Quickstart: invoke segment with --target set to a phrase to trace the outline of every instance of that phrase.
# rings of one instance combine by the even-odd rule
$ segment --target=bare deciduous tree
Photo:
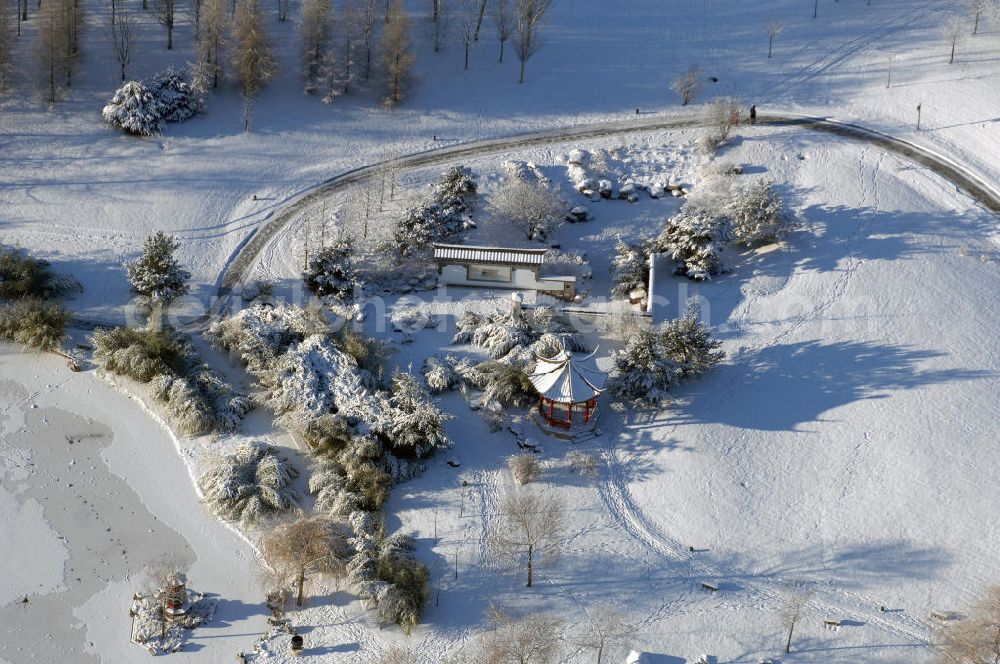
[[[532,587],[535,567],[540,556],[556,555],[559,536],[563,529],[563,505],[560,499],[551,493],[520,490],[506,495],[500,505],[500,521],[492,540],[495,552],[504,561],[515,564],[524,561],[527,574],[527,587]]]
[[[785,647],[785,652],[790,653],[794,630],[803,617],[809,602],[812,598],[813,592],[800,586],[795,586],[788,589],[785,594],[784,602],[779,610],[779,614],[782,624],[787,631],[787,637]]]
[[[494,629],[483,637],[479,643],[478,650],[473,660],[481,664],[546,664],[557,660],[561,649],[557,635],[562,624],[557,617],[548,614],[536,613],[514,618],[507,616],[502,610],[496,609],[491,612],[491,620]]]
[[[70,55],[67,37],[68,29],[63,3],[67,0],[50,0],[43,5],[36,18],[38,34],[35,47],[38,82],[45,95],[46,102],[55,103],[58,99],[64,74],[68,76]]]
[[[350,553],[345,529],[327,517],[299,515],[296,519],[281,523],[270,529],[260,542],[262,557],[280,586],[293,585],[297,593],[296,606],[303,606],[305,582],[315,574],[342,575]]]
[[[541,473],[541,465],[536,455],[530,452],[526,452],[516,455],[512,455],[507,458],[507,462],[513,477],[516,482],[521,485],[529,483],[538,478]]]
[[[686,72],[675,77],[671,83],[671,87],[676,93],[680,95],[682,102],[682,106],[688,105],[702,88],[702,75],[700,67],[693,65]]]
[[[991,8],[991,0],[967,0],[967,7],[974,20],[974,24],[973,35],[979,34],[978,33],[981,16]]]
[[[209,87],[209,80],[212,88],[217,88],[224,64],[223,51],[227,28],[226,0],[203,0],[200,7],[199,31],[197,41],[197,62],[195,70],[195,84],[197,88],[203,91]]]
[[[950,47],[950,52],[949,65],[954,63],[957,46],[963,41],[965,34],[964,22],[958,17],[952,17],[943,24],[943,33]]]
[[[523,83],[524,79],[526,63],[536,52],[538,48],[538,41],[537,30],[540,23],[551,7],[554,0],[514,0],[514,6],[516,29],[514,37],[517,54],[520,62],[520,72],[519,83]]]
[[[240,84],[244,105],[244,129],[249,132],[251,108],[255,98],[276,73],[276,64],[263,23],[264,16],[257,0],[243,0],[238,6],[234,17],[233,32],[233,65]]]
[[[385,27],[382,40],[382,56],[387,78],[387,93],[383,101],[385,105],[392,107],[402,102],[409,83],[414,57],[410,49],[410,33],[412,21],[405,8],[402,0],[393,0],[390,11],[389,20]]]
[[[167,49],[172,51],[173,43],[173,31],[175,22],[176,10],[176,0],[156,0],[155,9],[156,20],[165,27],[167,34]]]
[[[712,101],[708,108],[708,119],[711,126],[715,128],[720,142],[725,142],[731,134],[733,128],[739,123],[741,112],[741,107],[737,100],[730,98],[719,98]]]
[[[362,35],[365,52],[365,80],[369,81],[371,77],[373,58],[373,45],[375,32],[376,0],[364,0],[362,12]]]
[[[481,0],[456,0],[457,4],[461,28],[461,36],[464,49],[464,70],[469,70],[469,57],[471,45],[476,35],[477,26],[476,22]]]
[[[785,27],[784,21],[781,19],[772,17],[767,20],[765,24],[768,36],[769,43],[768,50],[768,58],[772,58],[773,43],[774,39],[784,31]]]
[[[565,205],[547,188],[541,183],[531,182],[515,177],[511,177],[504,181],[490,199],[490,205],[498,216],[507,220],[521,230],[528,239],[543,239],[557,226],[562,222],[566,209]]]
[[[588,612],[586,631],[579,640],[579,645],[596,651],[596,664],[602,664],[604,656],[610,648],[621,641],[634,632],[633,627],[626,622],[626,618],[617,608],[610,606],[601,606]]]
[[[977,601],[965,619],[952,622],[939,629],[936,636],[941,653],[940,660],[941,664],[995,664],[1000,661],[1000,585],[987,588],[982,598]]]
[[[494,10],[493,15],[500,47],[499,62],[503,63],[504,59],[505,45],[510,38],[513,30],[511,0],[494,0]]]
[[[486,13],[489,2],[489,0],[479,0],[479,8],[475,31],[474,40],[478,42],[480,32]]]
[[[108,34],[116,55],[120,68],[121,81],[125,81],[127,77],[127,70],[130,63],[132,48],[135,36],[131,17],[128,10],[124,5],[118,13],[117,19],[111,18],[108,27]]]
[[[332,7],[330,0],[305,0],[302,5],[301,40],[303,52],[303,72],[305,79],[305,91],[310,95],[318,89],[322,72],[323,57],[329,46],[332,23],[331,11]]]
[[[9,8],[7,4],[0,4],[0,92],[5,92],[8,88],[10,76],[13,69],[13,64],[11,43],[12,21],[9,12]],[[15,13],[19,9],[15,7]]]

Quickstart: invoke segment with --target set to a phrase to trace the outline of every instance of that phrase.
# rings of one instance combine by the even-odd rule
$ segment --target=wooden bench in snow
[[[955,612],[949,611],[931,611],[930,615],[931,619],[943,622],[951,621],[957,618]]]
[[[719,586],[717,583],[709,582],[701,582],[702,589],[708,592],[713,593],[717,592],[719,590]]]
[[[835,630],[840,628],[842,624],[842,619],[828,618],[823,621],[823,623],[825,628]]]

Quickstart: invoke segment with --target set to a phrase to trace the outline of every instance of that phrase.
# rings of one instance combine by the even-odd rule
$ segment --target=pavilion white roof
[[[584,362],[574,362],[572,355],[564,350],[552,358],[537,358],[536,368],[529,378],[535,388],[544,398],[560,403],[579,403],[587,401],[603,393],[604,389],[605,375],[595,369],[586,368]]]

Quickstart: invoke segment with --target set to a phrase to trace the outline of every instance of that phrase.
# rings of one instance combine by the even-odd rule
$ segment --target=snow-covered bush
[[[701,208],[690,209],[686,205],[679,213],[669,220],[661,234],[654,242],[656,249],[670,256],[674,263],[676,273],[685,275],[694,280],[705,280],[722,269],[721,253],[724,230],[721,226],[719,218],[709,210]]]
[[[737,191],[725,210],[730,236],[734,242],[748,246],[753,246],[778,241],[793,228],[793,220],[786,210],[784,204],[772,181],[765,179],[759,179],[748,186]]]
[[[176,376],[181,374],[193,351],[189,343],[180,335],[169,329],[142,329],[120,327],[110,329],[98,328],[90,338],[94,348],[94,361],[107,371],[120,375],[125,375],[145,384],[158,375]]]
[[[585,351],[586,347],[581,335],[551,307],[538,307],[528,312],[514,301],[507,312],[499,309],[484,317],[473,312],[467,312],[460,317],[452,343],[459,344],[470,343],[487,351],[492,358],[524,365],[533,361],[533,354],[552,356],[551,350],[556,345],[571,351]]]
[[[516,455],[512,455],[507,458],[507,463],[513,478],[518,484],[523,485],[529,483],[538,478],[541,473],[542,469],[539,459],[535,454],[529,452],[525,452]]]
[[[330,296],[341,301],[351,301],[356,291],[363,286],[351,261],[353,244],[348,237],[342,235],[338,237],[328,246],[323,248],[314,256],[310,258],[308,266],[303,275],[307,287],[314,293],[320,296]]]
[[[253,407],[253,401],[245,394],[234,388],[206,363],[186,368],[184,376],[165,374],[158,375],[150,383],[153,397],[165,403],[171,419],[181,432],[190,435],[200,435],[214,431],[231,432],[236,430],[245,416]]]
[[[693,307],[682,317],[662,324],[657,328],[641,328],[630,337],[623,348],[613,352],[614,372],[607,385],[610,392],[624,398],[654,405],[667,398],[669,389],[683,379],[702,373],[723,360],[724,354],[718,350],[722,343],[713,339],[707,326],[700,321],[698,309]]]
[[[499,404],[503,406],[523,406],[535,399],[537,393],[529,379],[526,371],[518,366],[496,361],[479,364],[473,373],[469,376],[475,387],[483,390],[483,404]]]
[[[415,558],[413,541],[410,537],[402,534],[388,535],[383,522],[369,515],[352,514],[350,520],[355,535],[351,542],[356,552],[347,566],[348,581],[359,595],[377,609],[379,621],[383,623],[397,623],[408,633],[419,621],[422,609],[429,594],[429,570]]]
[[[357,511],[373,512],[378,511],[388,497],[392,482],[392,476],[382,468],[383,449],[376,439],[355,436],[337,455],[325,456],[315,455],[308,484],[309,492],[316,497],[315,510],[338,516],[345,516]]]
[[[423,458],[443,449],[449,448],[452,444],[444,430],[444,422],[452,418],[436,407],[427,392],[417,381],[412,374],[398,371],[394,374],[389,402],[388,425],[384,433],[394,454],[406,458]]]
[[[35,259],[22,250],[8,247],[0,247],[0,298],[13,299],[30,296],[45,299],[61,296],[70,292],[82,290],[80,284],[67,275],[53,273],[47,261]]]
[[[565,457],[565,461],[570,470],[588,478],[594,479],[598,476],[599,461],[596,455],[578,450],[570,450]]]
[[[22,344],[35,349],[44,351],[57,349],[66,336],[66,332],[72,317],[68,311],[60,304],[29,296],[7,304],[0,305],[0,339]]]
[[[150,91],[160,103],[162,120],[170,123],[186,121],[203,111],[204,101],[203,96],[197,91],[193,89],[189,75],[172,67],[167,69],[155,75],[150,86]]]
[[[490,205],[497,217],[507,220],[530,240],[535,239],[543,241],[564,221],[568,207],[561,199],[542,182],[509,176],[491,196]]]
[[[90,337],[94,347],[94,361],[109,372],[127,376],[150,385],[153,398],[164,403],[173,423],[185,435],[200,435],[214,431],[229,432],[237,429],[244,416],[253,408],[253,402],[247,395],[233,387],[208,365],[200,361],[189,340],[171,329],[139,329],[120,327],[111,329],[99,329]]]
[[[124,263],[128,278],[134,292],[147,301],[156,304],[166,304],[187,293],[189,289],[187,282],[190,278],[190,272],[180,266],[174,255],[179,246],[176,238],[158,230],[156,233],[146,238],[143,244],[142,254],[138,259]]]
[[[426,358],[422,370],[428,388],[432,394],[438,394],[455,388],[461,384],[462,379],[455,367],[458,360],[453,356],[448,355],[443,357],[433,356]]]
[[[286,305],[272,306],[262,303],[257,303],[227,318],[213,322],[206,335],[211,342],[229,352],[233,358],[245,364],[252,374],[269,368],[275,360],[293,345],[312,335],[328,333],[329,323],[319,310]]]
[[[123,84],[115,93],[102,112],[103,118],[107,123],[128,133],[140,136],[152,136],[164,130],[163,106],[156,94],[139,81],[130,81]]]
[[[355,434],[353,429],[348,421],[340,415],[326,414],[310,421],[304,432],[304,438],[310,452],[315,455],[324,456],[334,456],[350,443]]]
[[[355,359],[341,350],[331,338],[321,335],[313,335],[290,347],[273,361],[271,367],[255,371],[259,384],[257,398],[277,414],[282,425],[297,431],[305,430],[311,420],[334,412],[348,419],[354,424],[361,423],[373,430],[385,429],[386,400],[374,392],[375,380],[369,372],[358,367]]]
[[[453,239],[472,226],[471,215],[475,208],[477,193],[476,180],[470,169],[460,166],[453,166],[443,173],[439,182],[435,185],[429,198],[416,206],[407,210],[398,223],[393,235],[394,245],[402,256],[408,256],[438,241]]]
[[[614,284],[612,288],[612,295],[627,298],[634,291],[648,292],[649,286],[649,267],[648,262],[649,256],[644,247],[619,240],[616,245],[616,254],[612,261]]]
[[[273,446],[263,441],[248,441],[240,444],[231,454],[214,455],[209,458],[204,472],[197,481],[206,503],[213,514],[227,521],[235,521],[245,528],[253,528],[269,517],[289,510],[298,505],[299,497],[291,484],[299,473]]]

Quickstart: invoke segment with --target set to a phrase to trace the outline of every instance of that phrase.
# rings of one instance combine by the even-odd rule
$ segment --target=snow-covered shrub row
[[[399,221],[393,235],[394,246],[402,256],[409,256],[428,247],[434,242],[454,239],[464,231],[474,226],[470,216],[475,208],[478,190],[475,178],[471,170],[461,166],[453,166],[444,172],[427,199],[414,207],[407,210]]]
[[[33,296],[29,296],[0,305],[0,339],[24,345],[37,350],[47,351],[57,349],[65,337],[72,316],[62,305]]]
[[[718,350],[722,342],[712,339],[709,327],[699,320],[699,310],[692,306],[684,316],[662,324],[656,328],[646,327],[636,331],[626,342],[624,347],[613,352],[614,371],[607,384],[609,391],[621,397],[647,404],[654,405],[667,398],[669,389],[684,379],[701,374],[723,360],[724,353]]]
[[[203,103],[201,95],[192,88],[189,76],[171,67],[155,76],[149,87],[140,81],[127,81],[119,88],[101,112],[105,122],[130,134],[141,136],[149,136],[161,133],[167,122],[180,122],[190,118],[202,111]]]
[[[265,441],[254,440],[241,443],[232,453],[211,455],[208,459],[203,474],[199,477],[198,482],[210,511],[221,519],[238,522],[243,528],[253,528],[268,518],[298,506],[299,497],[292,484],[300,473],[284,457],[280,456],[276,448]]]
[[[320,296],[329,296],[344,302],[352,300],[356,291],[360,289],[363,285],[351,260],[353,245],[348,237],[341,235],[334,239],[332,243],[319,251],[315,256],[311,257],[303,276],[306,285],[314,293]]]
[[[189,340],[179,333],[169,329],[139,329],[120,327],[109,329],[97,329],[91,337],[94,348],[94,361],[109,372],[130,377],[144,383],[150,383],[153,398],[164,403],[172,421],[183,434],[200,435],[215,431],[229,432],[237,429],[242,419],[253,408],[253,402],[248,396],[228,383],[208,365],[201,361]]]
[[[668,254],[674,262],[676,272],[697,280],[704,280],[723,269],[722,252],[727,243],[750,247],[776,242],[781,239],[795,227],[794,219],[787,210],[772,181],[761,179],[740,187],[731,171],[719,170],[709,176],[697,195],[688,199],[677,214],[668,221],[660,236],[651,243],[650,250]]]
[[[404,534],[387,535],[385,524],[370,513],[358,512],[351,515],[350,522],[355,535],[350,541],[356,552],[347,565],[348,581],[352,588],[373,608],[377,609],[379,621],[384,624],[397,623],[407,634],[419,621],[421,613],[429,595],[429,570],[415,558],[413,539]]]

